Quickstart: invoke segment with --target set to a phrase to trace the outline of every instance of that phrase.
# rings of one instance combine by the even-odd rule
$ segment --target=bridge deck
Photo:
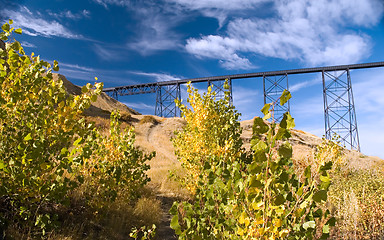
[[[273,71],[250,73],[241,74],[218,76],[206,77],[167,81],[150,83],[129,85],[116,87],[105,88],[103,91],[106,92],[112,92],[120,89],[135,88],[140,88],[147,87],[152,88],[156,86],[163,86],[179,84],[184,84],[188,82],[197,83],[195,82],[200,82],[215,81],[229,79],[242,79],[260,77],[267,76],[265,77],[272,76],[282,75],[289,74],[287,75],[298,74],[311,73],[327,71],[336,71],[368,68],[384,67],[384,62],[374,62],[368,63],[346,65],[330,66],[310,68],[306,68],[286,70]]]

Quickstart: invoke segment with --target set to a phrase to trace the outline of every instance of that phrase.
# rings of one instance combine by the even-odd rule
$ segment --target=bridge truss
[[[230,75],[177,80],[117,87],[109,88],[105,88],[104,92],[116,99],[120,96],[152,93],[156,93],[156,101],[155,114],[162,117],[171,117],[180,116],[180,111],[176,106],[174,100],[180,98],[181,93],[180,86],[189,82],[194,83],[203,82],[207,82],[217,94],[217,98],[224,98],[224,80],[228,80],[230,96],[232,101],[232,81],[236,79],[259,78],[263,78],[264,103],[273,102],[277,101],[284,89],[289,90],[288,79],[288,75],[312,73],[322,73],[324,108],[325,130],[325,135],[327,139],[331,139],[334,134],[340,135],[341,143],[348,147],[355,150],[360,151],[359,139],[352,87],[350,70],[357,69],[384,67],[384,62],[369,63],[309,68],[275,71]],[[289,101],[286,107],[278,106],[275,109],[275,120],[279,122],[285,112],[290,110]]]

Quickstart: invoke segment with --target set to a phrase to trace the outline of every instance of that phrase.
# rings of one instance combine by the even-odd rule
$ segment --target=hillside
[[[110,97],[107,94],[103,93],[98,97],[96,102],[92,102],[92,104],[90,108],[86,110],[85,114],[88,116],[96,116],[105,118],[109,118],[110,114],[113,110],[118,110],[123,113],[133,114],[136,115],[141,115],[138,112],[128,107],[124,104]],[[64,86],[69,94],[76,95],[81,94],[81,87],[78,86],[67,80],[65,76],[60,74],[53,74],[54,79],[60,78],[63,82]]]

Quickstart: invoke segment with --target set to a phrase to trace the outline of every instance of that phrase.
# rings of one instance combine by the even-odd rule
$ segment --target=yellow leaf
[[[243,236],[245,231],[245,230],[239,227],[238,226],[237,234],[241,236]]]
[[[264,204],[264,202],[262,201],[258,202],[254,202],[252,203],[252,207],[254,210],[258,210],[261,209]]]
[[[259,225],[263,224],[264,222],[263,218],[260,217],[260,218],[256,220],[256,224]]]
[[[281,219],[273,219],[273,221],[272,221],[275,227],[278,228],[282,225],[282,223]]]
[[[279,232],[279,236],[280,238],[284,238],[288,235],[289,231],[288,229],[284,229]]]
[[[244,224],[245,222],[246,217],[247,219],[247,215],[244,211],[240,216],[239,218],[239,222],[240,224]]]

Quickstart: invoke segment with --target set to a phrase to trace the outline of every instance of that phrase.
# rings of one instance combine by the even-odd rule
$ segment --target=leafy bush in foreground
[[[291,135],[289,129],[294,128],[294,120],[287,112],[278,126],[275,122],[268,124],[263,121],[273,115],[274,103],[265,105],[262,110],[264,118],[255,118],[253,129],[252,152],[248,156],[241,147],[242,145],[238,120],[238,115],[229,101],[228,92],[226,98],[215,102],[214,98],[215,94],[209,90],[202,96],[196,91],[189,88],[191,109],[181,104],[184,118],[188,121],[183,133],[179,133],[174,141],[176,152],[183,165],[189,173],[189,178],[184,179],[187,186],[193,186],[193,197],[192,202],[175,202],[171,210],[173,216],[171,226],[181,239],[313,239],[318,233],[318,237],[325,238],[329,237],[329,227],[334,225],[335,219],[330,217],[329,211],[322,206],[327,199],[327,192],[331,181],[328,173],[333,163],[325,161],[316,169],[319,174],[319,182],[314,179],[310,166],[306,167],[304,176],[300,179],[294,172],[292,161],[292,147],[287,141]],[[285,90],[280,99],[280,105],[286,104],[291,94]]]
[[[133,192],[150,181],[144,172],[150,168],[144,162],[150,160],[155,154],[145,155],[133,145],[135,137],[132,130],[121,132],[117,114],[112,114],[110,135],[102,136],[92,123],[87,123],[82,113],[89,107],[92,101],[96,101],[103,88],[103,83],[88,84],[82,88],[82,94],[77,96],[68,95],[61,80],[53,81],[52,70],[58,71],[58,64],[55,60],[53,66],[34,55],[27,56],[18,40],[9,40],[12,33],[21,33],[21,29],[11,28],[12,20],[3,25],[0,39],[6,41],[5,50],[0,49],[0,212],[0,238],[4,237],[8,227],[11,226],[19,232],[18,238],[41,238],[46,232],[57,226],[59,214],[70,203],[71,197],[77,193],[85,197],[85,209],[92,207],[94,214],[123,194],[127,203],[134,197]]]

